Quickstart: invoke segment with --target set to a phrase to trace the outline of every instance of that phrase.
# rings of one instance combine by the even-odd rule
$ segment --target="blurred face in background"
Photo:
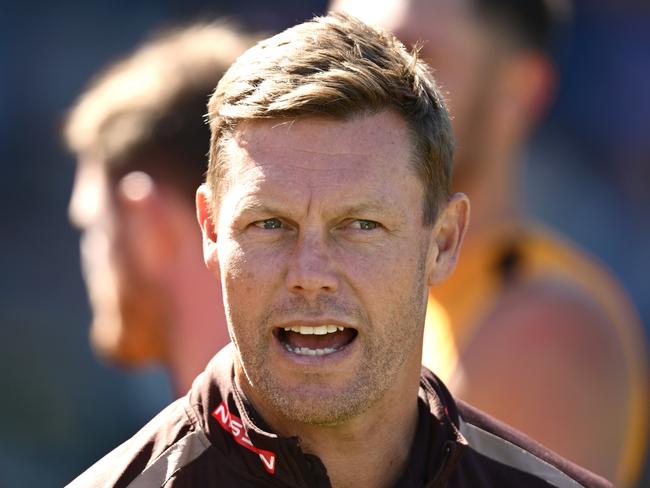
[[[143,198],[151,187],[151,181],[148,176],[140,172],[127,174],[116,183],[111,182],[104,165],[96,159],[82,157],[78,164],[69,209],[70,219],[81,232],[81,256],[82,272],[87,288],[92,314],[90,334],[92,345],[99,354],[109,360],[120,364],[133,365],[159,358],[163,353],[165,309],[165,301],[159,286],[145,277],[140,260],[135,259],[139,236],[137,220],[128,217],[128,201]]]
[[[454,170],[456,180],[463,179],[464,173],[485,158],[483,150],[491,144],[498,135],[494,130],[493,118],[501,103],[499,98],[501,71],[505,62],[496,31],[474,13],[471,0],[333,0],[331,9],[347,12],[369,23],[377,25],[393,33],[409,48],[419,41],[423,42],[420,55],[433,69],[434,75],[447,99],[457,145]]]

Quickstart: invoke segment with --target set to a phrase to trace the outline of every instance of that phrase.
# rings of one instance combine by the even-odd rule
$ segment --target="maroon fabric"
[[[124,487],[142,481],[143,471],[153,465],[153,471],[166,462],[179,464],[173,468],[158,469],[164,475],[159,484],[165,487],[230,487],[253,486],[266,487],[325,488],[331,486],[324,466],[318,458],[301,450],[299,439],[279,437],[261,419],[234,384],[232,363],[233,345],[220,352],[197,379],[187,396],[178,400],[165,409],[131,439],[106,456],[70,485],[74,487]],[[423,368],[418,408],[419,414],[417,434],[410,446],[405,446],[410,452],[409,464],[395,488],[420,487],[474,488],[479,487],[545,487],[554,486],[535,476],[496,461],[470,447],[459,431],[459,418],[518,446],[554,466],[584,487],[603,488],[612,487],[609,483],[570,463],[521,434],[462,402],[456,403],[442,383],[430,372]],[[168,453],[193,434],[203,433],[207,439],[205,445],[197,441],[193,444],[200,454],[191,460],[178,462]]]

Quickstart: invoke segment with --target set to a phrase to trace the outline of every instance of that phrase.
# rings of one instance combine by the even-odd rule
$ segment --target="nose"
[[[99,216],[105,189],[100,180],[94,173],[90,165],[80,163],[77,168],[74,181],[72,193],[68,207],[68,216],[73,225],[82,230],[90,226]]]
[[[84,204],[84,199],[82,195],[82,190],[79,184],[75,182],[68,206],[68,217],[72,224],[79,229],[83,229],[86,225],[89,219],[87,215],[87,208]]]
[[[302,236],[297,242],[289,263],[286,280],[289,291],[293,293],[302,295],[308,299],[314,299],[322,293],[335,293],[339,286],[339,277],[332,260],[325,239],[319,235]]]

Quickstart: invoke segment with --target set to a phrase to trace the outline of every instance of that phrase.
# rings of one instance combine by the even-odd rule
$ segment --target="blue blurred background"
[[[90,2],[0,2],[0,151],[2,170],[0,181],[0,390],[0,486],[35,487],[62,486],[107,451],[131,435],[171,399],[170,387],[159,370],[127,374],[97,363],[86,342],[89,311],[79,268],[78,237],[67,221],[66,210],[75,165],[60,141],[60,125],[66,110],[98,68],[128,52],[154,29],[179,22],[226,14],[238,16],[248,27],[270,31],[286,27],[325,10],[325,0],[248,0],[234,1],[168,0],[132,2],[115,0]],[[650,261],[650,11],[647,1],[580,0],[575,4],[574,18],[554,50],[563,75],[558,99],[532,144],[524,172],[525,189],[520,196],[533,214],[565,232],[608,264],[623,281],[640,311],[647,328],[650,323],[650,297],[646,285]]]

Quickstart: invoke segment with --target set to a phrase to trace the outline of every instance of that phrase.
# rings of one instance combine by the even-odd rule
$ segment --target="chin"
[[[103,360],[109,363],[120,367],[135,368],[142,367],[147,365],[154,361],[154,357],[144,346],[141,342],[137,340],[127,331],[125,326],[119,320],[107,321],[96,320],[93,321],[90,331],[90,340],[94,353]]]
[[[377,400],[380,395],[379,390],[374,390],[366,384],[355,381],[343,386],[338,386],[314,383],[298,385],[294,387],[287,387],[285,383],[271,379],[267,376],[258,386],[258,391],[262,392],[279,415],[291,421],[312,425],[335,426],[344,423],[368,410]]]

